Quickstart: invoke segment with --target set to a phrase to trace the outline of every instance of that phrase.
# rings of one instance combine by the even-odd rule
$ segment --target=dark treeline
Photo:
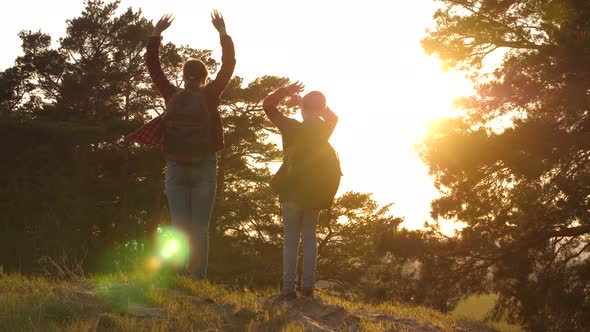
[[[463,116],[441,121],[418,147],[442,195],[431,205],[434,218],[462,221],[465,225],[457,237],[445,237],[435,223],[420,231],[397,230],[403,219],[390,216],[388,206],[381,207],[367,194],[347,193],[337,199],[334,208],[320,217],[318,279],[333,281],[338,289],[369,300],[410,302],[448,311],[462,298],[475,293],[499,293],[500,299],[491,318],[506,317],[532,331],[586,331],[590,321],[590,3],[580,0],[538,1],[440,0],[441,8],[435,15],[435,26],[422,41],[426,52],[437,55],[446,66],[467,72],[475,82],[476,96],[459,101]],[[65,275],[79,268],[87,273],[131,270],[139,258],[150,253],[150,238],[158,227],[169,222],[163,187],[164,163],[158,150],[123,144],[121,138],[164,108],[144,68],[144,43],[153,26],[139,11],[128,10],[117,16],[118,2],[110,3],[86,0],[85,10],[67,23],[67,35],[52,48],[51,37],[41,32],[21,31],[22,54],[12,67],[0,72],[0,128],[4,138],[0,144],[5,160],[0,166],[0,262],[5,270],[27,273],[51,272]],[[223,97],[221,109],[226,127],[227,148],[219,154],[219,183],[211,229],[210,277],[216,281],[256,287],[277,286],[281,278],[281,230],[278,201],[270,191],[268,162],[280,160],[280,151],[268,138],[276,133],[261,111],[261,100],[272,90],[289,83],[289,79],[267,75],[247,84],[236,76]],[[169,76],[180,75],[182,62],[191,57],[201,58],[214,73],[218,67],[210,52],[167,43],[162,50],[162,61]],[[485,57],[498,52],[505,54],[494,71],[488,74],[481,65]]]

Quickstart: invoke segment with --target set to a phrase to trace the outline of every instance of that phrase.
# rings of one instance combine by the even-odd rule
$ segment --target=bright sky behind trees
[[[321,1],[313,0],[287,1],[255,0],[183,1],[179,0],[159,1],[122,0],[120,9],[141,7],[147,18],[157,20],[163,13],[172,13],[177,17],[171,28],[164,33],[164,40],[197,48],[213,49],[215,58],[220,60],[220,49],[217,34],[210,21],[210,10],[219,9],[225,17],[228,33],[234,38],[238,61],[235,73],[248,82],[261,75],[285,76],[306,83],[306,91],[321,90],[326,94],[330,106],[341,118],[331,141],[340,154],[344,175],[340,192],[351,190],[373,193],[381,203],[395,201],[394,213],[406,217],[406,227],[420,227],[429,217],[429,203],[437,195],[426,169],[413,151],[414,144],[426,130],[428,122],[437,117],[450,114],[453,99],[460,95],[470,93],[470,84],[456,73],[442,72],[438,61],[425,55],[420,45],[425,29],[431,25],[436,4],[429,0],[398,2],[377,0],[353,1]],[[0,37],[3,42],[3,50],[0,54],[0,70],[9,67],[20,53],[20,42],[17,36],[18,31],[40,29],[55,38],[65,35],[66,19],[78,16],[83,8],[82,0],[43,1],[39,0],[21,0],[4,3],[4,17],[0,24]]]

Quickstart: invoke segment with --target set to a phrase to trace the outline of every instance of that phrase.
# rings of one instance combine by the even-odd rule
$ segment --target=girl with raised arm
[[[315,280],[315,270],[317,251],[316,226],[319,220],[320,210],[329,208],[337,192],[342,174],[337,154],[328,141],[336,126],[338,118],[326,105],[326,98],[321,92],[313,91],[301,98],[298,94],[303,91],[304,86],[298,82],[279,89],[266,98],[263,104],[264,111],[272,122],[280,131],[283,145],[284,161],[271,183],[273,190],[279,194],[284,229],[283,266],[283,288],[279,299],[291,300],[296,298],[295,285],[298,250],[300,239],[303,245],[303,270],[301,284],[301,295],[306,296],[313,296]],[[276,108],[285,97],[291,97],[295,104],[301,107],[302,122],[285,116]]]
[[[215,79],[207,84],[208,72],[204,63],[197,59],[188,60],[183,67],[184,89],[175,86],[167,78],[162,69],[159,57],[159,52],[161,45],[161,33],[169,27],[174,19],[171,15],[164,15],[156,25],[147,43],[146,60],[149,73],[156,87],[166,102],[166,111],[137,131],[127,136],[125,140],[154,145],[163,150],[166,161],[166,175],[165,186],[173,225],[186,233],[189,239],[190,252],[188,265],[191,276],[196,279],[206,279],[208,260],[209,225],[216,189],[216,153],[224,147],[223,126],[218,108],[220,101],[220,97],[230,81],[236,62],[233,42],[226,32],[224,19],[216,10],[212,14],[212,23],[219,33],[222,49],[222,65]]]

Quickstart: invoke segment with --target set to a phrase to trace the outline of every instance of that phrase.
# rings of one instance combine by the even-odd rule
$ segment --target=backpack
[[[209,139],[210,125],[208,108],[205,97],[201,91],[197,92],[193,92],[186,90],[181,90],[168,102],[163,121],[164,126],[163,135],[163,150],[167,159],[183,162],[192,163],[197,163],[203,160],[210,149]]]
[[[318,135],[313,133],[314,128],[301,128],[295,144],[285,154],[285,160],[271,180],[271,189],[280,196],[281,202],[288,201],[295,203],[302,208],[317,208],[324,209],[330,207],[339,188],[342,172],[338,154],[327,140],[318,139]]]

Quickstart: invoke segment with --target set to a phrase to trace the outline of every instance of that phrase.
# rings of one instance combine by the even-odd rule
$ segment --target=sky
[[[432,16],[438,4],[430,0],[417,0],[401,2],[378,0],[301,0],[297,1],[251,0],[184,1],[178,0],[154,1],[122,0],[120,10],[130,7],[142,9],[145,16],[156,21],[166,12],[177,16],[171,27],[163,33],[164,40],[197,48],[214,50],[213,56],[220,60],[220,49],[218,36],[210,21],[210,11],[217,8],[224,15],[228,32],[235,42],[237,63],[235,74],[244,78],[246,83],[264,75],[285,76],[304,83],[307,91],[318,90],[325,93],[329,106],[341,119],[331,141],[340,155],[343,171],[340,193],[347,191],[371,192],[381,204],[394,203],[393,214],[405,218],[404,227],[417,228],[430,219],[430,201],[438,196],[427,170],[413,147],[426,132],[428,123],[438,117],[453,114],[452,103],[454,99],[471,91],[471,84],[457,72],[442,72],[439,60],[425,54],[420,44],[427,27],[433,27]],[[78,16],[83,8],[83,0],[19,0],[3,4],[4,16],[0,23],[0,37],[4,45],[0,57],[0,70],[9,67],[20,53],[20,44],[17,34],[20,30],[42,30],[56,39],[65,34],[66,20]]]

